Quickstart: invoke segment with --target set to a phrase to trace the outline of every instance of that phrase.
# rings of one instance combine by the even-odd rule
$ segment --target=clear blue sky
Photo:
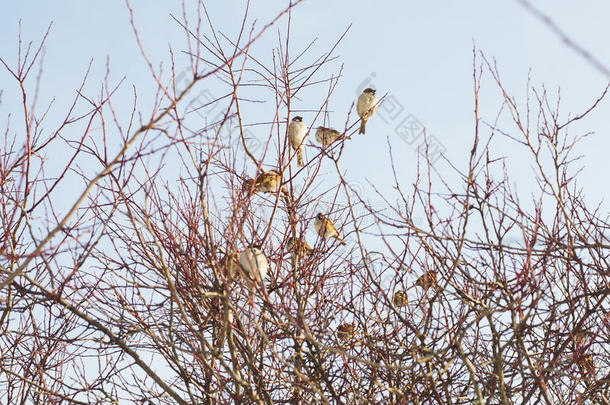
[[[291,42],[295,50],[301,49],[311,40],[317,37],[316,51],[326,50],[352,22],[352,28],[337,52],[345,66],[343,78],[332,103],[338,115],[336,126],[342,126],[347,109],[356,96],[358,86],[374,72],[374,85],[380,94],[389,93],[396,104],[397,117],[384,121],[378,116],[370,122],[366,137],[355,140],[345,160],[349,178],[357,179],[363,176],[378,184],[385,184],[389,173],[379,165],[361,165],[364,156],[369,163],[384,162],[387,157],[386,136],[390,137],[405,172],[415,167],[415,146],[402,142],[393,131],[397,122],[410,114],[445,146],[447,157],[463,168],[473,135],[472,47],[474,43],[491,58],[496,58],[507,88],[523,100],[528,69],[532,69],[532,83],[554,91],[561,85],[563,113],[584,111],[600,93],[608,79],[561,42],[559,38],[515,1],[353,1],[349,2],[310,0],[296,7]],[[108,56],[115,80],[126,74],[125,106],[129,105],[130,85],[135,84],[143,95],[151,82],[131,31],[127,9],[122,1],[105,2],[77,0],[65,0],[61,2],[37,1],[5,2],[0,19],[0,55],[10,61],[16,60],[18,20],[22,20],[24,40],[38,41],[51,21],[53,26],[46,50],[41,106],[56,95],[58,111],[72,98],[90,59],[94,57],[94,67],[88,90],[94,95],[103,77]],[[535,3],[577,42],[610,67],[609,26],[610,4],[606,1],[588,1],[586,6],[579,2],[546,0]],[[168,43],[177,51],[185,49],[184,34],[168,14],[180,14],[180,1],[132,1],[136,12],[136,21],[149,54],[155,63],[168,60]],[[610,147],[608,114],[609,104],[604,101],[579,130],[596,132],[581,144],[579,150],[584,156],[585,173],[581,180],[587,195],[596,200],[609,194],[608,190],[597,186],[596,174],[608,172],[607,151]],[[208,3],[216,26],[228,33],[238,30],[241,13],[235,2],[216,2]],[[492,122],[500,105],[497,89],[488,75],[484,82],[482,117]],[[251,6],[251,16],[258,19],[260,25],[270,20],[288,2],[254,0]],[[8,85],[3,71],[0,75],[0,87],[5,90],[0,111],[0,124],[5,128],[6,112],[18,109],[19,100],[13,97],[14,83]],[[270,55],[270,47],[276,45],[276,31],[271,31],[255,49],[262,54]],[[527,180],[528,168],[515,168],[516,180]],[[318,108],[303,99],[297,107]],[[506,148],[506,155],[522,153],[520,149]]]

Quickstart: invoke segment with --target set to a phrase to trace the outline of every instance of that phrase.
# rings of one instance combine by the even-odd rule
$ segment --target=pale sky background
[[[523,102],[530,68],[533,86],[544,85],[553,95],[561,87],[563,117],[585,111],[601,93],[609,79],[562,42],[551,30],[514,0],[376,1],[354,0],[350,1],[306,0],[294,9],[291,33],[293,55],[314,39],[318,39],[310,54],[312,58],[329,49],[351,23],[351,29],[336,51],[339,58],[332,66],[337,68],[344,63],[343,77],[331,101],[333,127],[343,128],[347,111],[356,98],[360,84],[374,73],[373,84],[380,96],[388,92],[398,116],[385,122],[379,114],[368,123],[366,136],[356,136],[347,146],[341,161],[348,179],[358,182],[364,177],[386,191],[391,190],[387,140],[389,136],[398,165],[401,183],[407,187],[415,180],[417,143],[408,145],[393,130],[400,121],[411,114],[444,146],[446,158],[465,171],[474,133],[473,70],[473,43],[491,59],[495,58],[507,90]],[[73,0],[3,0],[0,16],[0,55],[13,67],[17,58],[18,21],[22,21],[22,41],[38,44],[51,21],[53,26],[47,42],[38,113],[42,113],[52,98],[56,99],[45,128],[47,133],[63,120],[68,105],[73,99],[91,58],[95,61],[84,94],[95,98],[104,79],[108,59],[111,69],[111,80],[116,81],[126,75],[126,81],[114,101],[128,120],[132,101],[132,85],[137,88],[144,118],[150,114],[150,100],[156,90],[133,34],[125,1]],[[610,1],[532,0],[574,41],[610,68]],[[610,162],[610,102],[606,99],[586,120],[574,126],[573,132],[595,132],[579,144],[577,152],[584,156],[578,164],[584,169],[579,181],[592,205],[610,196],[607,180]],[[132,0],[138,28],[149,56],[156,66],[163,60],[167,67],[169,43],[177,54],[187,49],[184,32],[169,15],[181,16],[181,2],[176,0]],[[13,113],[10,135],[18,134],[22,119],[17,83],[0,66],[0,130],[4,135],[8,113]],[[496,145],[497,155],[508,156],[513,179],[525,200],[534,186],[530,160],[521,157],[525,150],[513,144]],[[231,36],[239,30],[244,2],[235,0],[214,0],[206,2],[216,27]],[[480,100],[482,118],[493,123],[501,103],[498,90],[490,75],[485,75]],[[288,1],[252,0],[250,18],[260,28],[286,7]],[[285,17],[254,46],[255,54],[270,61],[272,47],[277,47],[277,31],[285,32]],[[244,117],[247,122],[272,121],[275,106],[259,105]],[[295,100],[295,108],[318,109],[323,93],[318,100]],[[71,205],[82,190],[81,182],[61,195]],[[453,175],[447,164],[437,160],[439,171],[451,179]],[[254,133],[266,138],[268,128],[253,127]],[[33,89],[36,75],[32,75],[28,84]],[[304,113],[305,122],[310,124],[311,114]],[[96,174],[100,167],[84,168]],[[605,203],[600,216],[609,212]]]
[[[473,43],[490,58],[496,58],[506,88],[522,102],[525,93],[528,70],[532,69],[532,85],[543,85],[553,94],[561,87],[563,117],[586,110],[601,93],[608,79],[561,41],[552,31],[515,1],[352,1],[348,2],[309,0],[296,7],[293,17],[292,44],[295,53],[317,37],[311,57],[330,48],[349,24],[354,24],[336,52],[340,59],[334,66],[344,63],[344,75],[330,105],[338,113],[333,126],[342,127],[350,104],[356,99],[358,86],[372,74],[378,94],[389,93],[403,110],[399,116],[387,124],[378,116],[369,122],[366,137],[358,137],[350,144],[343,161],[350,179],[366,178],[384,187],[389,187],[387,165],[387,136],[391,141],[406,185],[412,182],[416,159],[415,144],[407,145],[393,131],[397,123],[411,113],[445,146],[447,158],[464,170],[473,137],[473,106],[472,53]],[[123,1],[64,0],[60,1],[5,1],[0,19],[0,55],[12,64],[16,59],[18,20],[22,20],[23,40],[38,43],[50,21],[53,26],[46,48],[40,106],[45,106],[54,95],[58,115],[49,119],[62,119],[67,103],[71,101],[91,58],[94,63],[87,94],[97,94],[109,58],[113,79],[126,75],[126,82],[116,103],[130,109],[132,84],[137,86],[141,101],[152,93],[150,75],[137,47],[129,22],[129,14]],[[534,3],[546,13],[575,41],[606,65],[610,67],[610,25],[607,20],[610,13],[610,3],[602,0],[582,2],[547,0]],[[136,0],[133,4],[137,24],[146,49],[154,63],[168,60],[168,43],[178,52],[186,49],[183,30],[170,18],[169,13],[181,14],[180,1]],[[608,171],[607,151],[610,146],[609,102],[605,100],[585,122],[573,128],[581,132],[594,131],[578,148],[583,157],[584,172],[580,181],[592,202],[608,196],[608,188],[599,186]],[[216,27],[230,34],[239,29],[243,1],[209,1],[208,6]],[[490,76],[485,75],[480,109],[485,120],[493,121],[500,105],[499,93]],[[0,86],[4,91],[0,108],[0,128],[5,128],[7,111],[18,111],[20,99],[12,96],[17,86],[1,70]],[[286,6],[287,2],[254,0],[251,5],[250,20],[257,18],[259,28]],[[256,45],[255,51],[269,58],[273,46],[277,46],[277,30],[285,32],[285,18]],[[520,187],[532,180],[528,165],[512,168]],[[514,145],[501,150],[517,164],[523,150]],[[297,108],[318,108],[319,104],[309,105],[305,99],[295,102]],[[268,106],[269,116],[245,121],[270,121],[274,106]]]

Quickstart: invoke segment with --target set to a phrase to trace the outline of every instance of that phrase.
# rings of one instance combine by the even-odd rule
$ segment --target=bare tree
[[[526,103],[520,106],[502,84],[498,67],[475,49],[473,75],[475,124],[468,165],[464,170],[442,161],[442,173],[424,150],[417,165],[417,182],[409,186],[394,169],[394,195],[382,194],[374,186],[356,188],[346,180],[342,154],[361,124],[352,104],[343,122],[328,123],[331,104],[343,70],[333,52],[347,31],[318,56],[309,44],[292,45],[289,33],[296,1],[262,27],[249,23],[249,6],[245,9],[238,37],[229,38],[216,28],[202,1],[197,2],[197,19],[172,18],[185,33],[185,52],[170,50],[171,66],[167,72],[148,58],[130,6],[133,30],[156,87],[156,100],[148,114],[138,109],[136,89],[130,114],[116,108],[118,84],[106,77],[96,96],[85,93],[88,71],[60,125],[51,131],[42,124],[55,106],[38,109],[36,72],[42,69],[41,54],[48,32],[37,47],[21,43],[18,61],[0,60],[23,97],[21,122],[9,116],[0,162],[2,238],[0,248],[0,397],[4,403],[262,403],[354,403],[425,404],[608,403],[610,375],[608,297],[608,219],[602,205],[588,208],[577,182],[579,171],[575,147],[583,135],[571,134],[571,126],[597,107],[608,89],[582,113],[566,117],[559,114],[560,98],[529,83]],[[310,132],[303,169],[285,134],[291,118],[305,112]],[[526,160],[532,164],[539,189],[525,201],[512,186],[509,165]],[[483,77],[491,78],[503,103],[493,124],[479,116],[479,94]],[[266,54],[255,54],[252,44],[281,24],[276,48]],[[316,125],[338,129],[338,139],[329,145],[314,144]],[[307,233],[321,220],[331,220],[344,247],[331,231],[306,240]],[[522,147],[521,157],[503,156],[501,145],[510,142]],[[312,102],[306,111],[298,110],[303,94]],[[390,140],[388,164],[394,167]],[[186,57],[189,74],[179,67]],[[205,89],[225,89],[215,96]],[[383,210],[371,200],[384,201]]]

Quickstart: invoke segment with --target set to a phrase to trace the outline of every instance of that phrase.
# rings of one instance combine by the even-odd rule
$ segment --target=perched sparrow
[[[227,254],[221,259],[219,263],[222,271],[224,271],[225,278],[227,278],[229,282],[232,282],[235,278],[237,274],[239,262],[239,253],[235,253]]]
[[[304,163],[302,154],[304,143],[308,133],[308,128],[302,120],[302,116],[295,116],[292,120],[288,127],[288,138],[292,148],[296,150],[297,154],[297,161],[298,167],[303,167]]]
[[[327,147],[339,139],[351,139],[351,137],[341,135],[341,133],[331,128],[327,128],[319,126],[316,131],[315,137],[317,142],[321,144],[322,146]]]
[[[342,240],[339,236],[338,230],[331,220],[327,218],[324,214],[318,212],[314,225],[316,230],[319,236],[325,239],[332,237],[336,238],[342,245],[346,245],[345,241]]]
[[[414,343],[411,349],[411,353],[414,359],[418,362],[427,362],[433,359],[434,353],[433,349],[428,348],[423,342],[420,346]]]
[[[357,102],[356,109],[358,114],[361,118],[361,124],[359,133],[365,134],[365,130],[366,122],[377,112],[378,101],[375,95],[376,90],[367,87],[359,97]]]
[[[580,369],[583,374],[591,376],[595,374],[595,363],[592,355],[585,353],[575,355],[576,362]]]
[[[211,325],[213,326],[218,323],[219,320],[222,316],[222,311],[220,299],[216,298],[217,297],[212,298],[206,295],[202,295],[200,303],[200,312],[193,312],[193,316],[197,321],[201,329],[202,328],[206,328]],[[187,304],[187,308],[194,304],[194,301],[188,301]]]
[[[408,305],[408,297],[405,291],[401,290],[397,290],[393,295],[392,301],[395,307],[403,307]]]
[[[355,335],[355,327],[353,323],[343,323],[337,327],[336,333],[339,339],[340,339],[344,342],[349,342]]]
[[[415,284],[415,286],[419,286],[426,290],[427,290],[432,287],[435,286],[438,281],[438,278],[436,272],[432,270],[428,270],[430,271],[426,271],[423,275],[418,278]]]
[[[286,248],[293,254],[297,254],[302,257],[307,256],[313,253],[313,248],[303,239],[297,239],[290,237],[287,242]]]
[[[233,324],[234,320],[234,316],[233,311],[230,307],[226,307],[223,313],[222,320],[219,326],[217,326],[213,336],[215,335],[216,339],[214,341],[215,348],[218,349],[224,346],[224,343],[226,338],[227,324]]]
[[[253,188],[255,193],[260,192],[265,192],[275,194],[279,190],[285,193],[287,192],[286,187],[282,185],[282,180],[281,176],[279,172],[274,170],[269,171],[264,171],[257,177],[255,183],[253,179],[246,179],[243,183],[242,189],[247,192]]]
[[[573,333],[574,341],[579,344],[582,345],[586,343],[589,338],[593,335],[593,333],[587,330],[579,329],[581,330],[575,330]]]
[[[253,247],[249,247],[240,253],[239,259],[239,263],[250,281],[258,283],[262,285],[267,275],[268,267],[268,263],[267,259],[259,248]]]

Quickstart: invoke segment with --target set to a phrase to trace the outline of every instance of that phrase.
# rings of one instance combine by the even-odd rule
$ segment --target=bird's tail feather
[[[298,150],[297,148],[297,163],[298,167],[303,167],[304,165],[304,163],[302,153],[302,148],[301,146]]]
[[[360,129],[359,133],[364,134],[365,134],[366,119],[365,121],[365,119],[361,119],[361,122]]]

